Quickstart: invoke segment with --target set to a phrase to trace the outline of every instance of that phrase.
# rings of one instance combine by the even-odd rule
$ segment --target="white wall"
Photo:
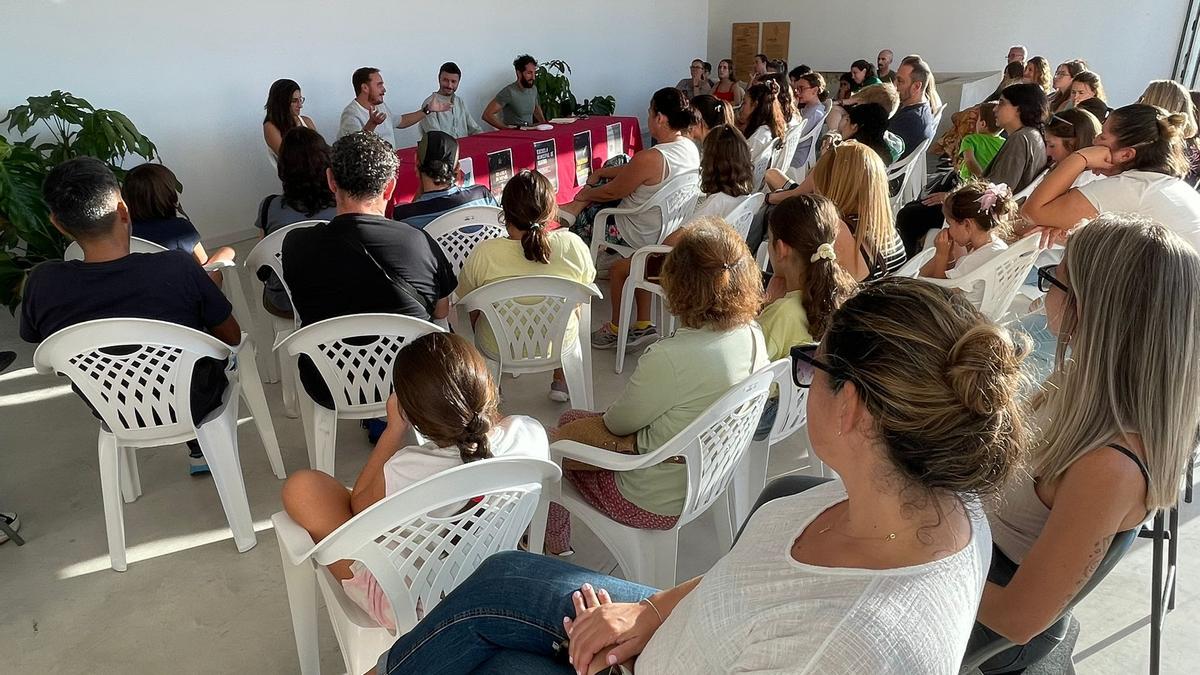
[[[732,22],[791,21],[789,66],[805,63],[820,71],[846,71],[852,61],[863,57],[873,62],[880,49],[891,48],[898,59],[910,53],[920,53],[937,72],[999,71],[1004,66],[1008,47],[1016,42],[1028,46],[1029,56],[1044,55],[1053,66],[1070,58],[1083,57],[1102,78],[1113,107],[1133,102],[1149,80],[1169,77],[1187,5],[1184,0],[1153,0],[1147,3],[1124,0],[1007,0],[1000,2],[962,2],[958,0],[910,0],[906,2],[882,2],[870,0],[710,0],[708,58],[712,63],[729,55]]]
[[[338,3],[315,0],[211,0],[204,2],[128,0],[35,0],[5,7],[2,19],[0,109],[6,110],[32,96],[63,88],[97,105],[125,112],[158,146],[165,162],[184,183],[183,203],[207,241],[222,241],[249,231],[259,200],[279,186],[266,157],[261,133],[262,109],[270,83],[281,76],[299,81],[307,101],[304,109],[328,140],[334,138],[341,109],[353,96],[350,73],[363,64],[381,68],[388,88],[387,103],[394,113],[412,111],[435,88],[438,65],[455,60],[465,73],[460,90],[476,117],[499,88],[513,79],[512,59],[525,51],[542,60],[562,58],[573,66],[572,84],[577,96],[615,95],[619,113],[643,117],[650,94],[661,84],[655,73],[671,72],[670,83],[686,75],[686,61],[705,50],[708,0],[607,0],[603,2],[527,0],[517,3],[470,0],[425,3],[372,0]],[[416,144],[415,127],[397,134],[400,145]]]

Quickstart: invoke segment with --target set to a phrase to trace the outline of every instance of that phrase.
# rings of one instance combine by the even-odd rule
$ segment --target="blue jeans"
[[[598,573],[545,556],[510,550],[491,555],[472,575],[428,613],[419,624],[403,636],[380,658],[377,675],[482,673],[569,674],[574,672],[565,655],[557,656],[555,646],[566,638],[562,618],[575,615],[571,595],[585,583],[608,591],[614,602],[637,602],[655,593],[656,589]]]

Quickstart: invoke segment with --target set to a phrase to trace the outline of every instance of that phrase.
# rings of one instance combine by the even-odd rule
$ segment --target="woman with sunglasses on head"
[[[1093,574],[1116,534],[1139,526],[1153,511],[1176,505],[1183,472],[1197,443],[1200,410],[1195,403],[1200,393],[1200,254],[1165,226],[1138,216],[1103,214],[1070,236],[1062,263],[1038,270],[1049,326],[1058,339],[1055,369],[1033,401],[1033,413],[1040,426],[1030,450],[1029,473],[1017,474],[988,514],[996,549],[973,640],[988,641],[998,634],[1021,646],[1052,624]],[[1024,660],[1012,664],[1015,671],[1029,663]]]
[[[797,348],[795,380],[808,388],[809,431],[816,454],[843,478],[833,481],[799,477],[751,516],[735,545],[708,573],[670,589],[658,590],[586,570],[546,556],[511,551],[493,555],[384,655],[376,672],[388,674],[498,672],[591,674],[636,660],[636,674],[762,672],[956,674],[972,626],[989,557],[990,536],[975,497],[991,494],[1013,474],[1025,442],[1018,401],[1020,350],[1006,330],[987,320],[955,292],[913,279],[888,279],[871,285],[845,302],[832,316],[820,347]],[[767,491],[778,494],[785,485],[776,481]]]
[[[1132,104],[1113,111],[1105,122],[1093,146],[1076,150],[1059,162],[1027,199],[1022,208],[1022,215],[1033,225],[1065,231],[1103,212],[1135,213],[1149,217],[1180,234],[1194,246],[1200,246],[1200,197],[1192,187],[1182,180],[1189,168],[1182,149],[1182,135],[1189,121],[1184,114],[1171,113],[1152,105]],[[1072,187],[1081,174],[1090,171],[1107,177],[1078,187]]]

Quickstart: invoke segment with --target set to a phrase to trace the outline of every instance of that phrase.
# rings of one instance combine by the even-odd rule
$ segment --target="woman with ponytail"
[[[463,464],[504,455],[549,459],[548,441],[544,429],[536,420],[523,416],[501,417],[498,410],[499,396],[485,359],[461,336],[436,331],[410,341],[397,353],[393,368],[394,392],[387,401],[387,426],[350,491],[333,476],[309,468],[293,472],[283,486],[282,501],[287,514],[318,542],[381,499],[428,477]],[[358,561],[340,560],[328,566],[329,572],[341,582],[348,595],[382,626],[395,632],[389,602],[373,576]],[[412,437],[411,428],[428,440],[419,446],[404,442]],[[447,516],[459,512],[465,505],[447,507]]]
[[[508,278],[542,275],[561,277],[585,284],[592,284],[597,274],[588,247],[578,236],[564,229],[548,231],[556,216],[555,190],[548,179],[537,171],[523,170],[509,180],[503,192],[503,222],[509,236],[481,241],[468,257],[459,275],[456,293],[461,297],[486,284]],[[473,316],[478,347],[486,354],[496,354],[498,349],[494,334],[486,319]],[[566,402],[569,396],[563,372],[558,368],[554,374],[549,396],[553,401]],[[573,315],[567,328],[567,342],[577,339],[577,321]]]
[[[774,78],[764,78],[757,83],[751,86],[739,112],[743,133],[749,146],[752,163],[756,162],[772,150],[777,139],[781,139],[786,132],[787,122],[779,102],[780,86]]]
[[[1092,146],[1077,150],[1059,162],[1027,199],[1021,213],[1032,225],[1061,230],[1069,230],[1103,212],[1132,213],[1148,217],[1173,230],[1200,250],[1200,195],[1183,180],[1190,168],[1183,152],[1183,137],[1193,122],[1183,113],[1171,113],[1154,105],[1132,104],[1114,110],[1105,121]],[[1076,187],[1072,187],[1078,177],[1087,170],[1107,177]]]

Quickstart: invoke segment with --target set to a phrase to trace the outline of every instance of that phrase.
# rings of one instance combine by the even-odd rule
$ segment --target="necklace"
[[[893,531],[882,537],[878,535],[872,536],[857,536],[843,533],[843,532],[834,531],[834,527],[842,520],[848,521],[848,511],[845,515],[835,520],[818,531],[818,535],[822,535],[831,531],[843,537],[850,539],[866,541],[877,541],[890,542],[897,539],[897,533]]]

